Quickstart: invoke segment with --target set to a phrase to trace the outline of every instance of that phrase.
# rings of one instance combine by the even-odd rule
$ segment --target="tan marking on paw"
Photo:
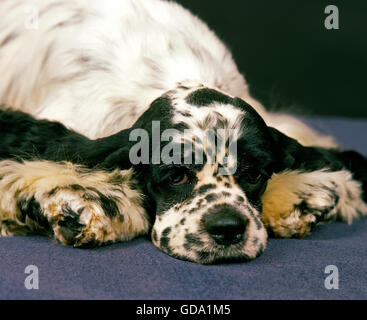
[[[28,200],[33,197],[39,203],[43,213],[53,228],[56,238],[65,244],[65,239],[60,233],[56,223],[64,219],[63,212],[67,206],[76,213],[81,209],[80,223],[86,226],[78,236],[79,244],[92,238],[98,243],[128,240],[138,235],[147,233],[150,225],[145,211],[142,207],[142,195],[134,186],[131,170],[107,172],[88,169],[68,163],[57,163],[46,161],[26,161],[22,163],[7,160],[0,163],[0,221],[9,220],[21,227],[27,227],[31,232],[35,232],[40,228],[28,217],[22,222],[22,215],[18,206],[19,200]],[[111,216],[103,210],[101,203],[98,199],[98,193],[113,200],[116,204],[119,215]],[[1,226],[1,235],[8,235],[11,233]],[[93,194],[94,199],[85,199],[85,193]],[[77,185],[82,189],[75,190],[70,186]]]
[[[350,172],[344,170],[333,172],[329,172],[325,169],[312,172],[290,171],[286,171],[273,175],[269,182],[266,190],[262,197],[263,206],[262,219],[265,225],[272,230],[275,236],[284,237],[303,237],[309,234],[312,226],[316,221],[316,217],[324,214],[323,219],[327,221],[339,219],[351,223],[353,219],[358,218],[358,216],[367,214],[367,205],[361,200],[361,186],[357,181],[353,180]],[[300,206],[303,201],[308,211],[302,211]],[[329,208],[330,212],[325,212]]]

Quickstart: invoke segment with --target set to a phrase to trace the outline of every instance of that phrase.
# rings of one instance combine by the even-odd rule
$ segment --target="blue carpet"
[[[264,254],[253,262],[245,263],[204,266],[174,259],[155,248],[149,240],[143,237],[127,243],[122,243],[92,250],[72,249],[54,243],[47,238],[34,236],[24,237],[0,238],[0,299],[367,299],[367,219],[362,219],[349,226],[343,223],[336,223],[319,226],[308,239],[270,239]],[[345,148],[357,150],[367,155],[367,120],[306,118],[307,122],[321,131],[335,135]],[[24,285],[24,281],[27,276],[24,272],[27,265],[37,265],[39,272],[39,290],[27,290]],[[325,267],[329,265],[336,265],[339,271],[339,289],[326,289],[324,283],[326,276]]]

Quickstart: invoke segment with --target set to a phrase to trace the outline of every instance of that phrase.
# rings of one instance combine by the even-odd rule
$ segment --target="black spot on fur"
[[[226,104],[231,104],[233,101],[233,99],[215,90],[206,88],[202,88],[204,89],[199,89],[193,92],[187,96],[185,100],[189,104],[197,106],[207,106],[215,102]]]
[[[103,195],[101,195],[99,200],[101,204],[102,209],[103,209],[107,216],[112,217],[120,216],[119,217],[120,221],[123,221],[124,219],[122,213],[120,213],[117,205],[115,200],[110,197],[107,197]]]
[[[52,189],[48,194],[48,196],[52,196],[56,194],[60,189],[59,187],[56,187]]]
[[[213,193],[208,195],[204,198],[208,201],[206,202],[211,202],[217,199],[218,197],[218,195],[217,194],[213,194]]]
[[[104,195],[98,190],[94,188],[87,188],[87,192],[83,194],[83,198],[88,201],[95,201],[99,203],[105,214],[109,217],[115,217],[119,216],[120,220],[123,221],[123,214],[119,212],[119,210],[117,204],[117,200],[112,197],[108,197]]]
[[[181,132],[182,132],[186,129],[189,129],[189,126],[184,122],[180,122],[176,124],[172,127],[175,129]]]
[[[299,204],[294,205],[294,209],[296,210],[298,209],[302,215],[306,215],[312,213],[311,207],[310,209],[309,207],[306,200],[302,200]]]
[[[184,225],[184,224],[186,220],[186,218],[182,218],[184,219],[181,219],[180,224],[183,225]]]
[[[194,208],[190,209],[188,213],[191,214],[197,211],[197,208]]]
[[[167,237],[163,237],[165,236],[161,237],[159,244],[160,242],[160,248],[164,251],[170,254],[172,253],[172,251],[169,245],[169,240],[171,240]]]
[[[85,190],[83,186],[82,188],[82,186],[77,184],[74,184],[69,186],[71,190],[72,189],[74,191],[81,191]]]
[[[197,190],[197,194],[203,194],[207,191],[211,189],[217,188],[216,187],[216,185],[212,184],[205,184],[207,185],[203,185]]]
[[[309,224],[312,229],[318,223],[324,220],[325,220],[325,215],[326,215],[332,211],[336,206],[339,200],[339,197],[337,193],[333,190],[329,188],[325,187],[323,188],[328,191],[332,198],[332,203],[328,206],[316,208],[312,207],[311,208],[308,204],[307,199],[303,199],[299,204],[293,206],[295,210],[299,210],[302,215],[313,214],[316,218],[315,222]],[[332,216],[331,219],[333,218]]]
[[[244,202],[245,199],[241,196],[238,196],[237,199],[238,202]]]
[[[224,197],[230,197],[231,195],[229,192],[223,191],[222,194]]]
[[[22,215],[22,219],[20,219],[24,222],[25,221],[25,217],[27,216],[31,219],[37,223],[42,227],[46,229],[46,230],[50,228],[49,223],[42,210],[39,203],[38,203],[34,197],[33,197],[28,200],[25,199],[18,202],[18,206],[20,210]]]
[[[168,227],[164,229],[162,233],[162,237],[166,237],[170,234],[171,230],[171,229],[172,228]]]
[[[80,215],[82,214],[83,209],[78,210],[78,212],[73,211],[68,205],[62,210],[62,218],[63,219],[58,222],[59,227],[59,231],[62,235],[68,245],[73,245],[78,241],[77,236],[81,233],[84,226],[84,225],[79,222]]]

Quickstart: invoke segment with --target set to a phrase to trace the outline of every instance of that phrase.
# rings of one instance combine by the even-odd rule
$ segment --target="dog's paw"
[[[50,231],[51,235],[57,240],[66,245],[77,247],[92,247],[100,245],[107,242],[120,240],[119,230],[123,229],[124,218],[123,214],[119,212],[119,208],[114,199],[110,199],[101,194],[98,190],[94,189],[85,188],[80,185],[71,185],[64,187],[57,187],[51,190],[47,193],[20,203],[20,207],[30,219],[34,221],[45,229]]]
[[[31,198],[26,207],[32,207],[32,220],[36,220],[38,224],[50,227],[55,239],[66,245],[77,247],[93,247],[108,243],[112,243],[118,241],[128,240],[143,232],[148,229],[148,223],[143,210],[139,203],[138,199],[133,197],[132,190],[125,185],[122,190],[121,186],[108,182],[99,183],[95,182],[91,184],[82,183],[60,187],[56,187],[40,196]]]
[[[271,235],[279,237],[303,237],[309,234],[316,225],[318,223],[325,220],[325,216],[334,212],[338,198],[331,192],[315,189],[311,192],[304,194],[300,194],[291,190],[279,193],[276,191],[264,195],[263,200],[263,206],[262,219],[265,225],[269,230]]]
[[[324,170],[311,172],[287,171],[276,174],[269,180],[267,188],[262,198],[263,206],[262,219],[272,235],[279,237],[303,237],[309,234],[312,230],[319,222],[336,220],[351,221],[367,211],[367,207],[361,199],[361,187],[359,183],[353,180],[351,174],[346,171],[341,171],[331,172]]]
[[[46,233],[64,244],[78,247],[93,246],[111,242],[128,240],[141,234],[147,233],[149,226],[149,221],[142,205],[142,197],[133,180],[131,170],[122,171],[118,170],[110,172],[88,169],[68,163],[57,163],[46,161],[23,162],[3,161],[0,165],[0,192],[3,196],[0,200],[0,220],[5,227],[1,227],[1,234],[9,235],[10,225],[15,234],[22,234],[25,229],[30,233]]]

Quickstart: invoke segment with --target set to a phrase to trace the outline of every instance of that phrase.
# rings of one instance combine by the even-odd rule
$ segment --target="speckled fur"
[[[245,114],[231,105],[217,104],[198,108],[186,101],[189,94],[201,88],[213,88],[231,97],[238,96],[255,108],[267,124],[296,139],[304,145],[336,146],[333,138],[320,135],[292,116],[267,112],[262,105],[250,95],[248,86],[236,66],[229,51],[204,23],[174,2],[155,0],[98,1],[94,0],[57,1],[35,0],[30,4],[20,0],[2,0],[0,6],[3,18],[0,22],[0,71],[2,75],[0,86],[0,101],[41,119],[55,120],[92,139],[108,136],[133,125],[157,97],[166,96],[172,100],[172,125],[183,123],[191,130],[191,137],[203,137],[202,120],[212,115],[211,121],[206,122],[208,128],[217,128],[224,125],[225,129],[234,129],[235,138],[247,133],[237,129]],[[117,171],[111,172],[86,169],[69,163],[55,163],[48,161],[15,162],[7,160],[0,162],[1,222],[0,227],[1,235],[24,234],[35,231],[50,232],[62,243],[79,246],[124,240],[149,232],[148,218],[141,204],[141,192],[130,186],[134,180],[130,171]],[[267,234],[260,218],[260,211],[250,204],[243,189],[231,175],[218,182],[216,171],[224,153],[212,164],[208,164],[196,173],[197,184],[194,193],[203,185],[214,184],[215,188],[160,213],[152,226],[153,242],[164,251],[176,257],[202,263],[233,257],[255,258],[265,249]],[[321,211],[330,208],[327,218],[339,217],[348,221],[365,212],[365,205],[361,200],[361,185],[351,179],[347,171],[313,173],[288,170],[273,176],[263,197],[264,207],[262,214],[265,224],[279,236],[302,236],[308,233]],[[247,238],[229,249],[213,248],[212,240],[202,231],[200,220],[217,204],[229,204],[250,219]],[[26,9],[31,4],[38,14],[38,29],[25,29]],[[111,218],[101,206],[101,195],[113,197],[119,213]],[[37,202],[44,214],[45,220],[36,222],[22,213]],[[322,185],[330,188],[336,186],[338,201],[330,194],[319,194]],[[70,227],[68,218],[78,212],[77,223]],[[110,183],[111,175],[119,176],[119,184]],[[214,194],[215,201],[209,203],[205,197]],[[287,199],[282,202],[279,192]],[[311,208],[316,209],[311,213],[306,212]]]

